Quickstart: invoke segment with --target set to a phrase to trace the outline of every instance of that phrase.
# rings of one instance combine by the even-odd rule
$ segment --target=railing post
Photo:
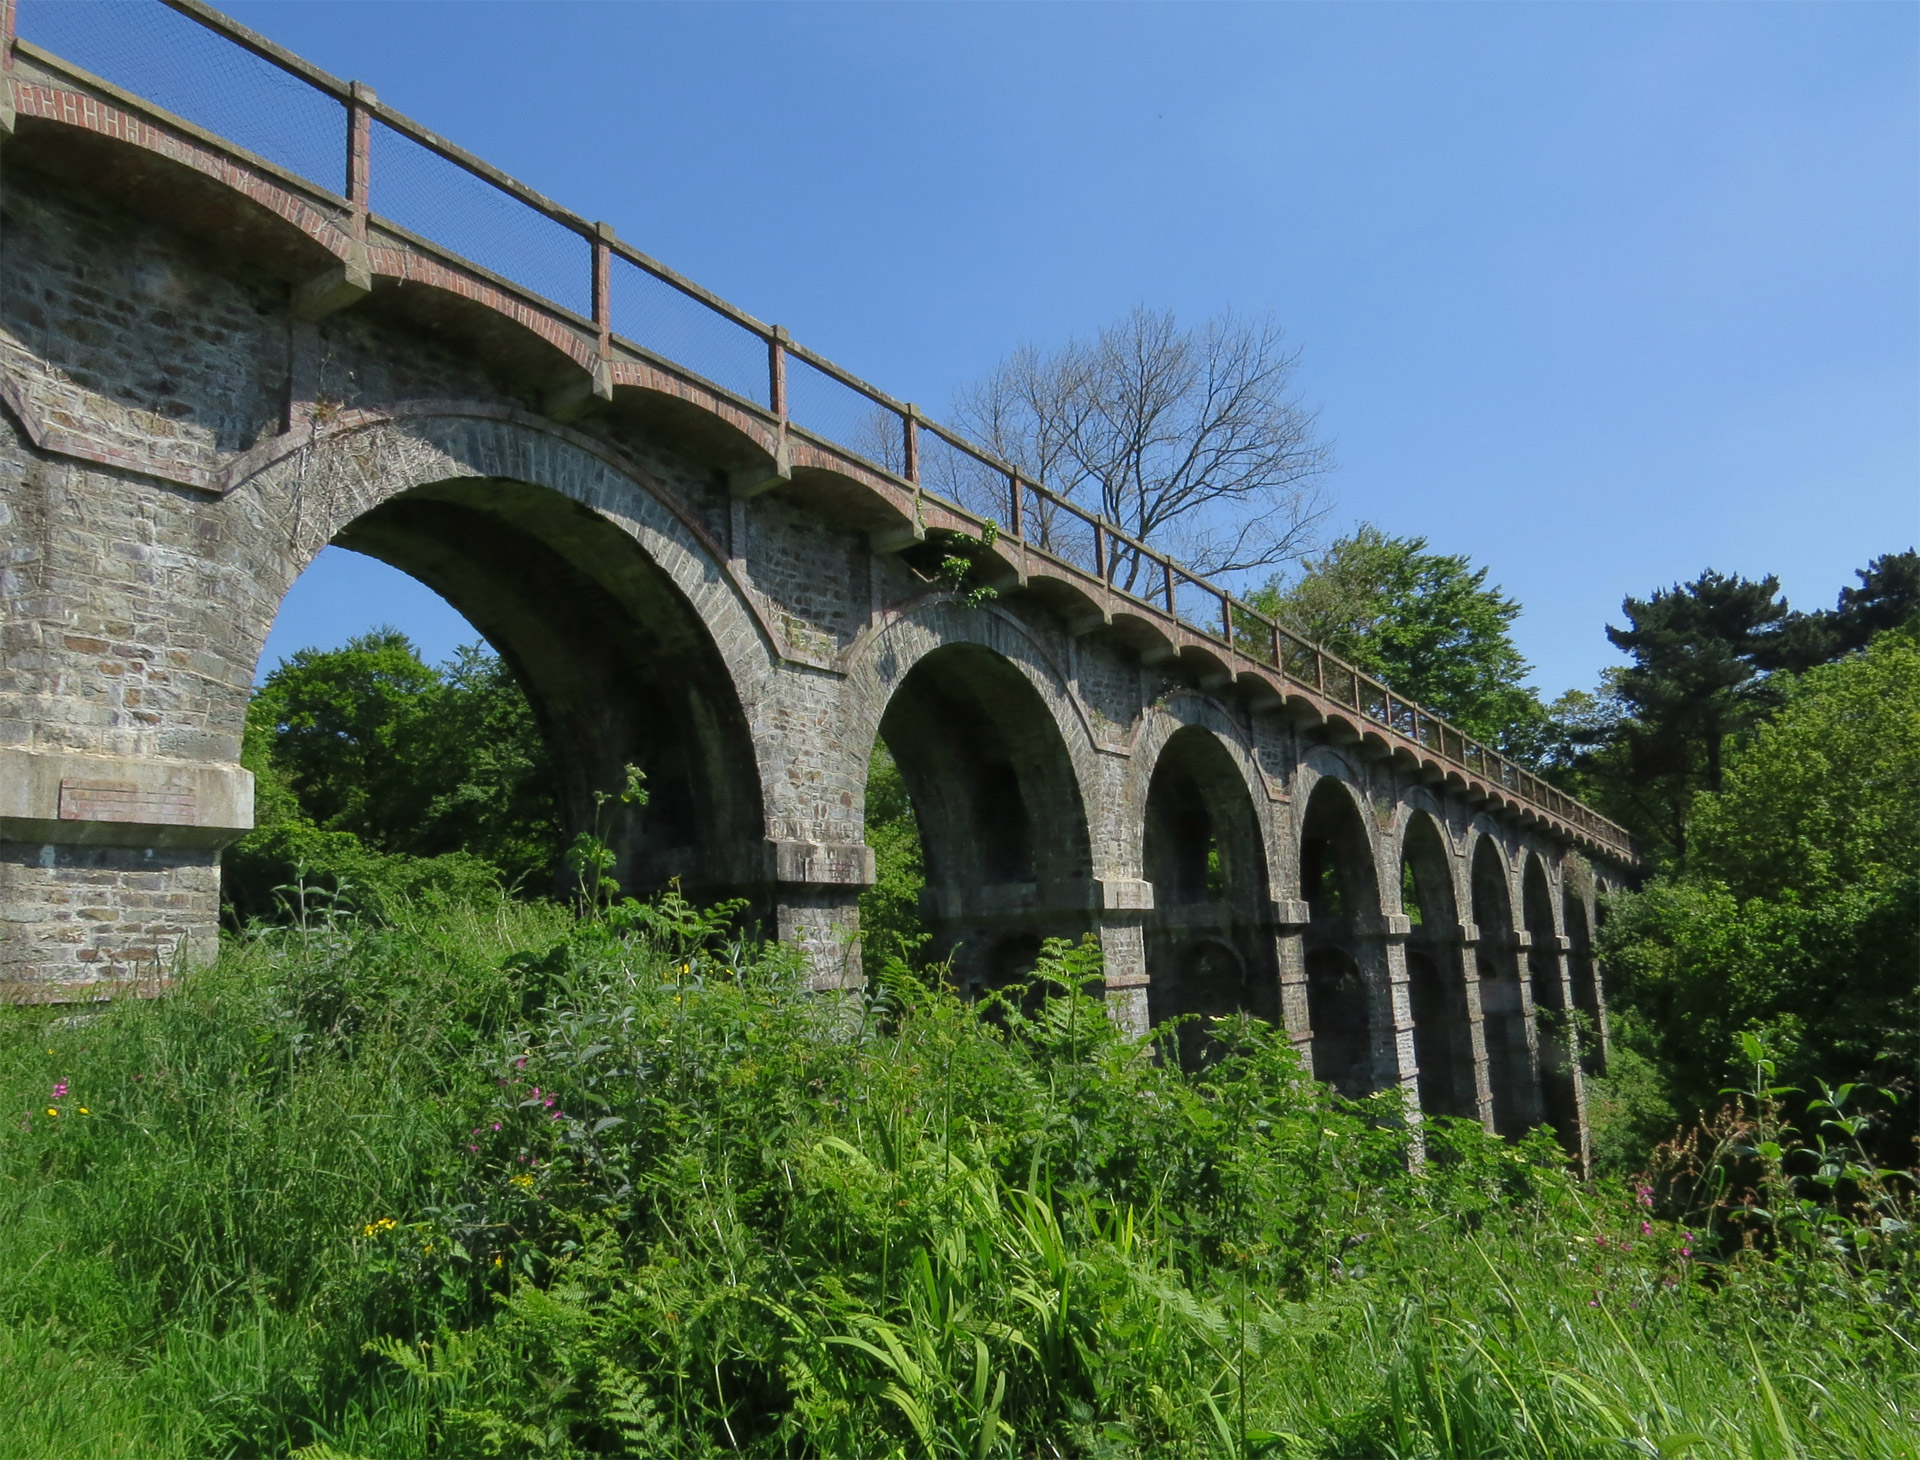
[[[1010,472],[1009,477],[1010,501],[1009,528],[1011,535],[1017,540],[1024,541],[1024,530],[1023,493],[1018,472]]]
[[[346,195],[352,210],[350,226],[357,241],[365,244],[370,200],[373,107],[378,103],[374,88],[355,80],[350,85],[351,100],[348,105],[348,131]]]
[[[612,326],[611,309],[611,244],[616,235],[612,224],[597,221],[592,242],[592,314],[598,333],[601,359],[610,359]]]
[[[1225,642],[1230,650],[1234,643],[1234,630],[1231,597],[1223,591],[1220,596],[1223,636]]]
[[[916,405],[909,403],[903,416],[904,477],[917,487],[920,483],[919,424],[920,413]]]
[[[789,415],[787,391],[787,347],[791,337],[785,327],[775,325],[768,346],[769,392],[770,408],[775,416],[783,420]]]
[[[1108,545],[1104,518],[1096,518],[1094,522],[1094,562],[1096,575],[1105,585],[1110,583],[1108,571]]]
[[[1316,648],[1314,654],[1315,687],[1317,692],[1325,694],[1324,653]]]
[[[1164,575],[1163,593],[1166,611],[1170,617],[1177,618],[1176,593],[1174,579],[1174,565],[1171,558],[1162,559]]]
[[[1275,668],[1280,673],[1283,683],[1290,673],[1285,662],[1280,629],[1276,623],[1269,626],[1269,634],[1272,657]]]
[[[11,138],[16,128],[16,112],[13,93],[12,73],[15,65],[14,43],[16,38],[17,14],[17,0],[0,0],[0,141]]]

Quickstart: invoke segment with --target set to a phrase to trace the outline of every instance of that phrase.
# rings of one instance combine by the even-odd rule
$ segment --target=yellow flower
[[[363,1226],[363,1236],[370,1238],[395,1228],[397,1224],[394,1218],[380,1218]]]
[[[46,1114],[50,1117],[57,1117],[60,1113],[58,1109],[54,1107],[47,1107]]]
[[[86,1107],[82,1106],[78,1108],[78,1112],[82,1115],[90,1115],[90,1110]]]
[[[510,1179],[510,1184],[522,1189],[531,1189],[535,1184],[535,1178],[527,1174],[520,1174]]]
[[[493,1257],[492,1266],[497,1269],[503,1266],[504,1260],[502,1256],[498,1255]]]

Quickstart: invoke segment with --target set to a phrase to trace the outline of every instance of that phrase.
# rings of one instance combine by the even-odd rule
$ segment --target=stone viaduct
[[[5,31],[0,206],[0,987],[10,999],[77,999],[162,980],[216,938],[219,850],[251,826],[251,779],[238,763],[246,705],[264,640],[289,585],[330,542],[381,558],[441,592],[514,667],[552,745],[573,817],[638,761],[656,797],[622,839],[623,882],[747,897],[765,924],[809,950],[820,988],[858,984],[857,895],[873,874],[862,830],[865,769],[883,736],[908,780],[926,849],[925,915],[964,983],[986,986],[1021,971],[1045,936],[1098,937],[1112,1012],[1127,1025],[1243,1009],[1284,1025],[1321,1077],[1352,1093],[1399,1087],[1416,1109],[1475,1118],[1506,1134],[1547,1120],[1575,1150],[1584,1142],[1582,1075],[1604,1057],[1604,1002],[1590,943],[1598,892],[1634,867],[1619,828],[920,415],[382,105],[190,0],[95,6],[0,0]],[[940,562],[957,554],[998,594],[978,604],[947,586]]]

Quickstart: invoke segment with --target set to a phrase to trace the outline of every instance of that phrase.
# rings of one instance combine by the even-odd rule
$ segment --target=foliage
[[[1783,708],[1728,760],[1720,794],[1702,793],[1694,811],[1694,847],[1687,871],[1613,898],[1601,945],[1616,984],[1611,997],[1635,1016],[1631,1026],[1661,1068],[1674,1104],[1685,1111],[1712,1108],[1722,1079],[1722,1058],[1745,1030],[1768,1029],[1789,1080],[1810,1090],[1816,1077],[1894,1085],[1910,1093],[1915,1031],[1920,1025],[1913,964],[1914,930],[1920,923],[1920,649],[1902,635],[1888,633],[1863,652],[1812,670],[1787,687]],[[1911,1104],[1899,1129],[1911,1129]]]
[[[467,896],[497,881],[543,891],[553,886],[560,867],[560,835],[550,760],[525,696],[502,660],[470,645],[442,669],[424,665],[405,636],[386,628],[358,638],[339,651],[300,650],[270,674],[250,703],[243,761],[255,774],[257,829],[225,858],[225,895],[240,917],[271,915],[278,901],[274,889],[303,875],[310,880],[349,884],[367,906],[432,887]]]
[[[1141,308],[1103,327],[1092,340],[1072,339],[1051,352],[1024,346],[959,396],[955,411],[961,427],[1027,476],[1203,573],[1236,573],[1288,561],[1308,547],[1325,510],[1318,486],[1329,464],[1326,448],[1313,439],[1313,416],[1290,395],[1296,353],[1287,349],[1278,324],[1220,315],[1197,327],[1182,327],[1171,312]],[[1116,549],[1112,574],[1122,588],[1144,593],[1147,566],[1137,555]],[[1044,547],[1054,524],[1042,512],[1027,532]]]
[[[1521,605],[1487,583],[1488,569],[1474,567],[1466,556],[1429,552],[1426,538],[1393,536],[1367,523],[1333,544],[1290,583],[1276,577],[1247,602],[1321,647],[1377,676],[1388,686],[1508,754],[1531,761],[1543,747],[1547,716],[1535,693],[1523,683],[1531,669],[1510,634]]]
[[[1771,674],[1790,612],[1773,576],[1755,581],[1708,571],[1692,582],[1622,602],[1629,627],[1606,629],[1610,642],[1634,661],[1608,678],[1605,707],[1585,725],[1591,748],[1601,751],[1600,774],[1626,791],[1628,826],[1678,863],[1685,860],[1693,799],[1701,790],[1719,791],[1728,739],[1747,733],[1778,703],[1779,690]]]
[[[1623,603],[1629,626],[1607,629],[1610,641],[1633,657],[1630,666],[1607,671],[1597,694],[1571,693],[1552,707],[1564,749],[1557,757],[1565,771],[1558,779],[1634,832],[1645,853],[1661,864],[1682,865],[1689,855],[1693,801],[1698,792],[1720,790],[1726,754],[1779,707],[1795,674],[1861,650],[1880,632],[1920,633],[1920,554],[1910,551],[1878,557],[1856,573],[1860,586],[1842,589],[1835,610],[1804,613],[1789,609],[1773,576],[1754,581],[1708,571],[1692,582]]]
[[[809,995],[790,954],[735,941],[726,918],[669,898],[576,922],[554,904],[392,919],[383,929],[326,916],[236,942],[174,997],[72,1018],[36,1008],[0,1011],[0,1349],[0,1452],[13,1456],[428,1455],[1109,1456],[1889,1456],[1917,1454],[1912,1240],[1802,1244],[1789,1268],[1736,1241],[1719,1251],[1614,1191],[1577,1188],[1544,1137],[1516,1149],[1458,1122],[1430,1125],[1420,1164],[1390,1096],[1350,1105],[1304,1077],[1286,1040],[1246,1020],[1213,1025],[1224,1057],[1189,1075],[1116,1028],[1099,998],[1097,949],[1050,944],[1030,994],[979,1007],[897,971],[853,1004]]]
[[[919,965],[924,960],[928,938],[921,919],[919,899],[926,882],[921,837],[903,776],[884,741],[877,739],[869,764],[866,787],[865,837],[875,856],[875,881],[859,897],[863,955],[871,967],[883,967],[890,960]]]

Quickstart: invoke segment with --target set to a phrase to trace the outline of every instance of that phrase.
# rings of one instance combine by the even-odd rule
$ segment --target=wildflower
[[[1643,1220],[1640,1224],[1640,1231],[1642,1236],[1649,1236],[1652,1232],[1652,1228],[1650,1222]]]
[[[56,1107],[47,1107],[46,1112],[47,1116],[52,1117],[58,1117],[61,1111]]]
[[[503,1256],[496,1254],[493,1258],[492,1265],[495,1269],[502,1268],[504,1261]]]
[[[1589,1307],[1597,1308],[1601,1306],[1599,1294],[1597,1290],[1589,1302]]]
[[[1653,1192],[1650,1186],[1642,1184],[1636,1187],[1636,1197],[1639,1204],[1644,1207],[1651,1207]]]
[[[396,1220],[390,1217],[383,1217],[363,1226],[363,1236],[370,1238],[392,1230],[397,1226]]]
[[[510,1179],[510,1184],[523,1190],[532,1188],[535,1184],[535,1179],[532,1175],[523,1173]]]
[[[499,1122],[494,1122],[491,1127],[492,1131],[497,1132],[499,1131],[501,1127]]]
[[[469,1149],[470,1153],[477,1153],[479,1148],[476,1144],[469,1143]]]
[[[52,1097],[56,1099],[64,1098],[67,1094],[69,1089],[68,1082],[64,1080],[60,1080],[53,1085],[52,1092]]]
[[[90,1110],[84,1106],[80,1106],[78,1109],[78,1113],[84,1116],[90,1115]]]

